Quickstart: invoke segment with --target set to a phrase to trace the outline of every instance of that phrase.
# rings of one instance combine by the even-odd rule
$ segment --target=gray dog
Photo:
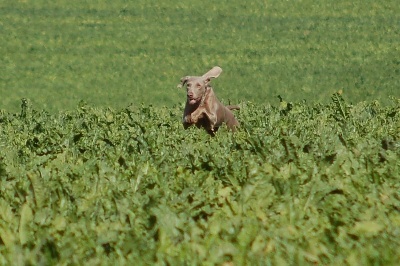
[[[231,110],[240,109],[239,106],[234,105],[224,106],[217,98],[210,84],[211,78],[216,78],[221,74],[222,70],[220,67],[216,66],[202,76],[187,76],[182,78],[178,87],[187,86],[187,98],[183,118],[183,125],[185,129],[192,125],[196,125],[198,128],[202,127],[213,137],[221,125],[224,121],[230,130],[235,131],[239,124]]]

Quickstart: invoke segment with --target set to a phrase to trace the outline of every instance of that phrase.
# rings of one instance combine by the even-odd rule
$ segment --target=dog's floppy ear
[[[216,78],[221,74],[222,70],[219,66],[216,66],[214,67],[202,76],[204,79],[206,84],[208,84],[210,82],[211,78]]]
[[[180,84],[177,85],[178,88],[182,88],[187,82],[190,78],[190,76],[184,76],[186,77],[182,77],[181,80]]]
[[[222,70],[219,66],[216,66],[214,67],[202,76],[202,77],[207,79],[216,78],[221,74]]]

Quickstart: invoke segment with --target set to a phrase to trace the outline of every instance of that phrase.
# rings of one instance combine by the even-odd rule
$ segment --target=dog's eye
[[[196,86],[198,86],[196,87],[200,89],[201,88],[201,84],[198,83]]]

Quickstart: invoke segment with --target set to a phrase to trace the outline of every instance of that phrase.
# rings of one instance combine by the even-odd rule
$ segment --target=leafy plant
[[[233,134],[222,128],[214,139],[195,127],[184,131],[181,125],[181,106],[170,108],[141,105],[118,109],[94,107],[83,102],[74,110],[52,114],[21,106],[24,115],[0,112],[0,260],[3,265],[17,261],[21,264],[128,264],[133,262],[141,264],[330,264],[351,264],[355,263],[395,265],[400,258],[396,238],[400,224],[399,207],[400,101],[393,98],[392,105],[383,107],[376,102],[349,105],[341,95],[334,94],[329,104],[292,103],[289,110],[246,102],[236,114],[241,124],[240,130]]]

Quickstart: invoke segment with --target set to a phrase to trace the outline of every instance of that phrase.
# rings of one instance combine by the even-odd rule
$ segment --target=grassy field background
[[[389,95],[399,97],[400,41],[400,6],[396,0],[382,1],[254,1],[247,3],[240,1],[186,1],[179,3],[175,1],[28,1],[1,1],[0,6],[0,109],[15,111],[20,109],[20,98],[29,98],[37,108],[53,111],[75,108],[80,100],[99,106],[125,106],[131,103],[173,106],[184,101],[184,92],[175,88],[181,76],[202,74],[216,64],[221,66],[225,72],[213,83],[220,98],[234,102],[249,101],[262,104],[277,102],[276,95],[281,94],[289,101],[307,100],[325,103],[334,91],[342,88],[350,102],[377,100],[386,104]]]

